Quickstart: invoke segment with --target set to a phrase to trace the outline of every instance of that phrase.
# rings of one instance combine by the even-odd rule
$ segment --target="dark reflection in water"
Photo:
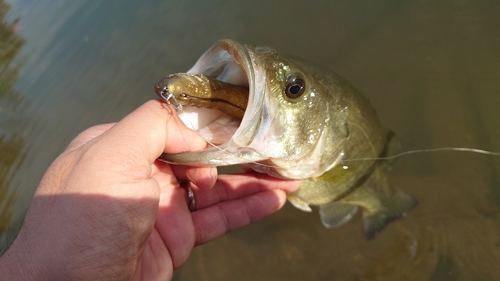
[[[9,20],[5,17],[10,9],[10,6],[2,0],[0,0],[0,237],[6,232],[10,225],[13,216],[13,212],[12,208],[17,197],[16,191],[10,188],[13,173],[18,169],[24,157],[23,153],[24,139],[21,134],[26,120],[23,113],[23,101],[20,95],[13,87],[17,80],[19,68],[19,63],[15,62],[16,56],[24,44],[24,40],[17,35],[18,25],[19,19]],[[0,248],[1,250],[4,243],[0,238]]]
[[[430,280],[432,281],[439,280],[458,280],[455,278],[457,275],[457,265],[453,259],[453,257],[445,255],[441,255],[439,258],[438,263],[436,267],[435,274],[432,275]],[[473,280],[477,280],[479,279],[475,279]]]
[[[380,1],[162,1],[151,0],[91,1],[12,0],[12,14],[20,17],[23,28],[18,34],[27,40],[20,53],[25,60],[15,87],[19,93],[2,102],[1,124],[7,120],[29,120],[17,124],[2,141],[10,141],[9,153],[19,150],[5,166],[16,172],[7,178],[6,187],[17,192],[12,208],[12,234],[19,227],[34,190],[47,167],[77,133],[94,124],[116,121],[145,101],[156,97],[152,87],[156,81],[167,74],[186,71],[207,48],[221,38],[231,38],[247,43],[269,45],[282,52],[297,55],[332,69],[346,78],[370,99],[386,126],[397,133],[404,150],[441,147],[472,147],[500,151],[499,111],[500,67],[500,5],[495,1],[450,0],[438,1],[423,0],[413,1],[384,0]],[[391,179],[393,184],[416,196],[421,204],[405,218],[392,223],[370,243],[362,239],[360,217],[340,228],[329,231],[323,228],[316,214],[303,213],[289,206],[272,217],[196,249],[189,260],[174,276],[177,280],[496,280],[500,273],[500,161],[498,157],[460,153],[432,153],[405,157],[395,161]]]

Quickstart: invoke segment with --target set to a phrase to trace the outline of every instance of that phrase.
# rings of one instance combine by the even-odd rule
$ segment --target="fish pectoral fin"
[[[380,231],[390,222],[403,217],[413,208],[418,204],[418,201],[411,195],[400,189],[389,184],[388,179],[388,164],[384,161],[380,161],[375,164],[374,169],[364,182],[362,182],[351,192],[337,202],[355,205],[362,207],[363,211],[363,230],[365,239],[369,240],[373,239],[376,233]]]
[[[320,205],[319,210],[320,217],[323,224],[326,228],[333,228],[338,227],[351,220],[353,216],[357,213],[358,206],[336,202],[331,202],[326,204]]]
[[[312,210],[308,204],[304,201],[298,197],[292,194],[287,194],[287,198],[290,203],[295,207],[303,211],[308,212],[312,212]]]
[[[379,208],[374,210],[364,209],[363,216],[363,228],[365,239],[369,240],[373,239],[376,233],[380,231],[390,222],[403,217],[413,208],[419,203],[413,196],[398,188],[393,188],[394,192],[390,198],[386,198],[383,202],[383,205]]]

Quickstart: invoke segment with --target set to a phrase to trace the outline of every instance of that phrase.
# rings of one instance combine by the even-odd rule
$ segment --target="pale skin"
[[[300,182],[279,180],[261,174],[247,173],[236,175],[218,175],[214,167],[187,167],[170,165],[155,160],[162,152],[171,153],[204,149],[207,144],[197,134],[187,129],[177,117],[173,109],[158,101],[149,101],[117,123],[95,126],[81,133],[54,162],[47,171],[39,185],[20,233],[9,250],[0,259],[0,275],[7,280],[170,280],[175,269],[184,264],[194,247],[212,240],[234,229],[247,225],[273,213],[282,207],[286,200],[286,193],[297,189]],[[189,212],[186,191],[178,185],[180,180],[188,180],[192,183],[196,201],[196,211]]]

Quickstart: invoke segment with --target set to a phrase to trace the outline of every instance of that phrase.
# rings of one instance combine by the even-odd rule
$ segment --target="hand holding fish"
[[[99,280],[161,280],[170,279],[174,270],[184,263],[195,246],[216,238],[231,230],[244,226],[276,211],[286,202],[286,192],[292,192],[298,188],[299,182],[275,179],[263,174],[251,173],[218,176],[214,167],[191,167],[170,165],[156,160],[160,154],[205,149],[206,143],[198,134],[186,128],[171,108],[158,101],[150,101],[133,112],[118,123],[96,126],[80,134],[54,162],[44,176],[36,192],[22,229],[12,246],[0,260],[0,274],[5,280],[60,279]],[[188,193],[180,186],[179,181],[190,182],[196,199],[196,210],[190,213]]]

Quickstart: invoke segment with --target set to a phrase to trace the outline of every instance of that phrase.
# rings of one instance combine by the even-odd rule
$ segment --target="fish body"
[[[302,179],[301,187],[287,198],[293,205],[305,211],[311,211],[310,205],[319,206],[321,219],[325,227],[336,227],[350,220],[360,207],[363,211],[365,237],[370,239],[390,221],[404,215],[418,203],[412,196],[388,184],[386,161],[373,159],[387,155],[392,133],[381,124],[375,111],[367,99],[345,80],[333,72],[291,56],[283,56],[270,47],[245,45],[231,40],[221,40],[204,54],[187,74],[176,74],[163,79],[154,87],[159,95],[162,89],[170,91],[186,107],[178,114],[187,125],[198,132],[216,146],[197,152],[186,152],[175,154],[164,154],[159,158],[170,163],[189,165],[223,165],[244,164],[256,171],[287,179]],[[198,75],[203,79],[216,80],[228,85],[221,88],[207,86],[193,79],[178,78],[178,77]],[[246,103],[242,119],[238,110],[227,110],[223,107],[206,105],[221,100],[233,108],[240,108]],[[212,138],[223,124],[234,124],[224,137]],[[235,92],[244,97],[245,88],[248,92],[248,99],[237,98],[234,102],[229,97]],[[203,98],[205,104],[194,103],[184,97]],[[348,161],[348,159],[369,158],[373,160]],[[193,86],[203,93],[194,93]]]

